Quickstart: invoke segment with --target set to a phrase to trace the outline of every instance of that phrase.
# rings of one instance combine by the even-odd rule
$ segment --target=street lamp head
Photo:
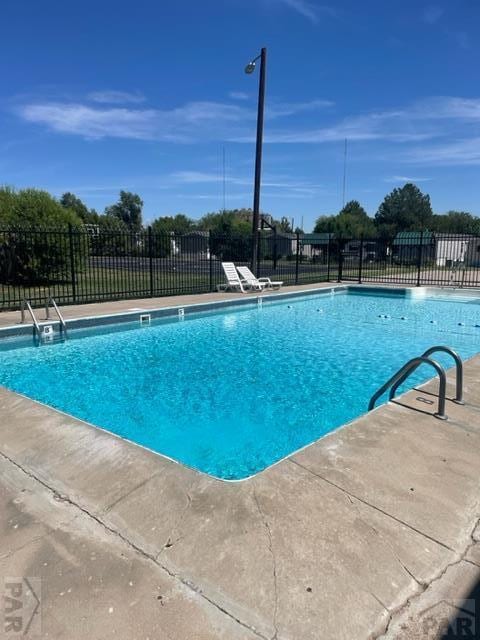
[[[245,68],[245,72],[246,74],[250,74],[254,72],[256,66],[256,62],[254,61],[252,61],[248,63]]]

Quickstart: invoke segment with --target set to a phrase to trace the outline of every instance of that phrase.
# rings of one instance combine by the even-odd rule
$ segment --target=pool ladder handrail
[[[463,396],[463,363],[461,358],[454,350],[447,346],[441,345],[435,345],[426,350],[421,356],[424,358],[430,358],[431,355],[438,352],[446,353],[452,357],[455,363],[456,369],[456,392],[455,397],[452,401],[457,404],[464,405]],[[395,395],[397,390],[405,381],[412,371],[401,378],[392,386],[389,397],[390,401]]]
[[[34,329],[36,333],[39,340],[41,340],[41,331],[40,326],[34,313],[30,303],[27,299],[24,298],[21,303],[20,307],[21,315],[21,323],[25,323],[25,310],[28,310],[32,320]]]
[[[394,396],[393,390],[398,388],[399,381],[404,380],[410,376],[421,364],[429,364],[435,369],[439,376],[440,384],[438,400],[438,408],[434,416],[443,420],[447,419],[445,412],[446,390],[446,376],[444,368],[435,361],[427,357],[420,356],[411,359],[392,376],[385,384],[380,387],[370,400],[368,407],[368,412],[373,409],[377,400],[391,387],[389,400],[392,400]]]
[[[460,404],[464,404],[463,399],[463,363],[460,357],[454,350],[447,346],[441,345],[435,345],[426,350],[422,355],[409,361],[388,380],[372,397],[369,403],[368,409],[369,411],[373,409],[377,400],[390,388],[389,400],[393,399],[398,389],[415,370],[423,364],[429,364],[434,367],[438,374],[440,381],[438,403],[438,409],[435,417],[445,420],[447,417],[445,413],[446,389],[446,376],[444,368],[429,357],[434,353],[441,352],[451,355],[455,362],[456,368],[456,394],[453,402]]]
[[[60,323],[61,331],[66,338],[67,332],[67,328],[66,323],[58,307],[54,298],[50,296],[47,300],[45,305],[46,317],[48,319],[50,319],[50,306],[53,307],[58,317]]]

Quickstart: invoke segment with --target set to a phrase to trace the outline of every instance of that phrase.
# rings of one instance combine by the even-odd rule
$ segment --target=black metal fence
[[[0,310],[17,309],[25,297],[38,307],[51,295],[60,304],[197,293],[212,291],[224,280],[221,261],[234,261],[237,265],[250,264],[252,241],[250,236],[197,231],[181,235],[155,233],[149,228],[139,233],[101,232],[97,229],[70,228],[61,230],[0,230]],[[392,238],[371,238],[349,239],[335,237],[331,234],[284,234],[270,230],[261,232],[258,253],[258,276],[268,276],[287,285],[334,281],[415,285],[430,285],[480,287],[480,237],[457,234],[433,234],[429,232],[404,232]]]

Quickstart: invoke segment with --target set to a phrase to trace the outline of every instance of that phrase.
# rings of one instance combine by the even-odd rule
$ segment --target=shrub
[[[74,255],[75,267],[79,269],[85,257],[85,248],[80,235],[74,233],[81,228],[81,222],[74,212],[64,208],[47,192],[34,189],[26,189],[17,192],[8,188],[0,188],[0,281],[9,284],[29,285],[34,284],[47,284],[53,281],[63,281],[69,279],[72,267],[68,231],[72,228],[74,240]]]

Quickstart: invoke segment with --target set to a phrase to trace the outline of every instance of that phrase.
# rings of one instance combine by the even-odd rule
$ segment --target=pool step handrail
[[[34,313],[30,303],[25,297],[21,303],[20,307],[21,315],[21,323],[25,323],[25,311],[27,310],[31,317],[33,323],[34,331],[40,341],[41,339],[41,331],[40,326]]]
[[[444,369],[440,364],[428,357],[420,356],[410,360],[402,367],[383,385],[377,391],[370,400],[368,407],[369,411],[373,409],[377,400],[391,387],[389,399],[392,400],[394,396],[393,387],[398,388],[397,382],[401,380],[405,381],[421,364],[428,364],[434,368],[438,374],[440,383],[439,387],[438,404],[438,408],[434,416],[439,419],[444,420],[448,419],[445,412],[446,396],[446,374]]]
[[[67,332],[67,328],[66,323],[58,307],[54,298],[50,296],[47,300],[45,305],[46,317],[48,319],[50,319],[50,307],[54,307],[53,308],[57,315],[60,323],[61,331],[64,335],[66,337]]]
[[[456,367],[456,394],[453,400],[456,404],[464,405],[463,396],[463,363],[461,358],[454,350],[447,346],[441,345],[435,345],[426,350],[421,357],[429,358],[433,354],[439,352],[445,353],[449,355],[454,359]],[[404,383],[409,374],[406,374],[391,387],[390,396],[390,400],[394,397],[398,388]]]

